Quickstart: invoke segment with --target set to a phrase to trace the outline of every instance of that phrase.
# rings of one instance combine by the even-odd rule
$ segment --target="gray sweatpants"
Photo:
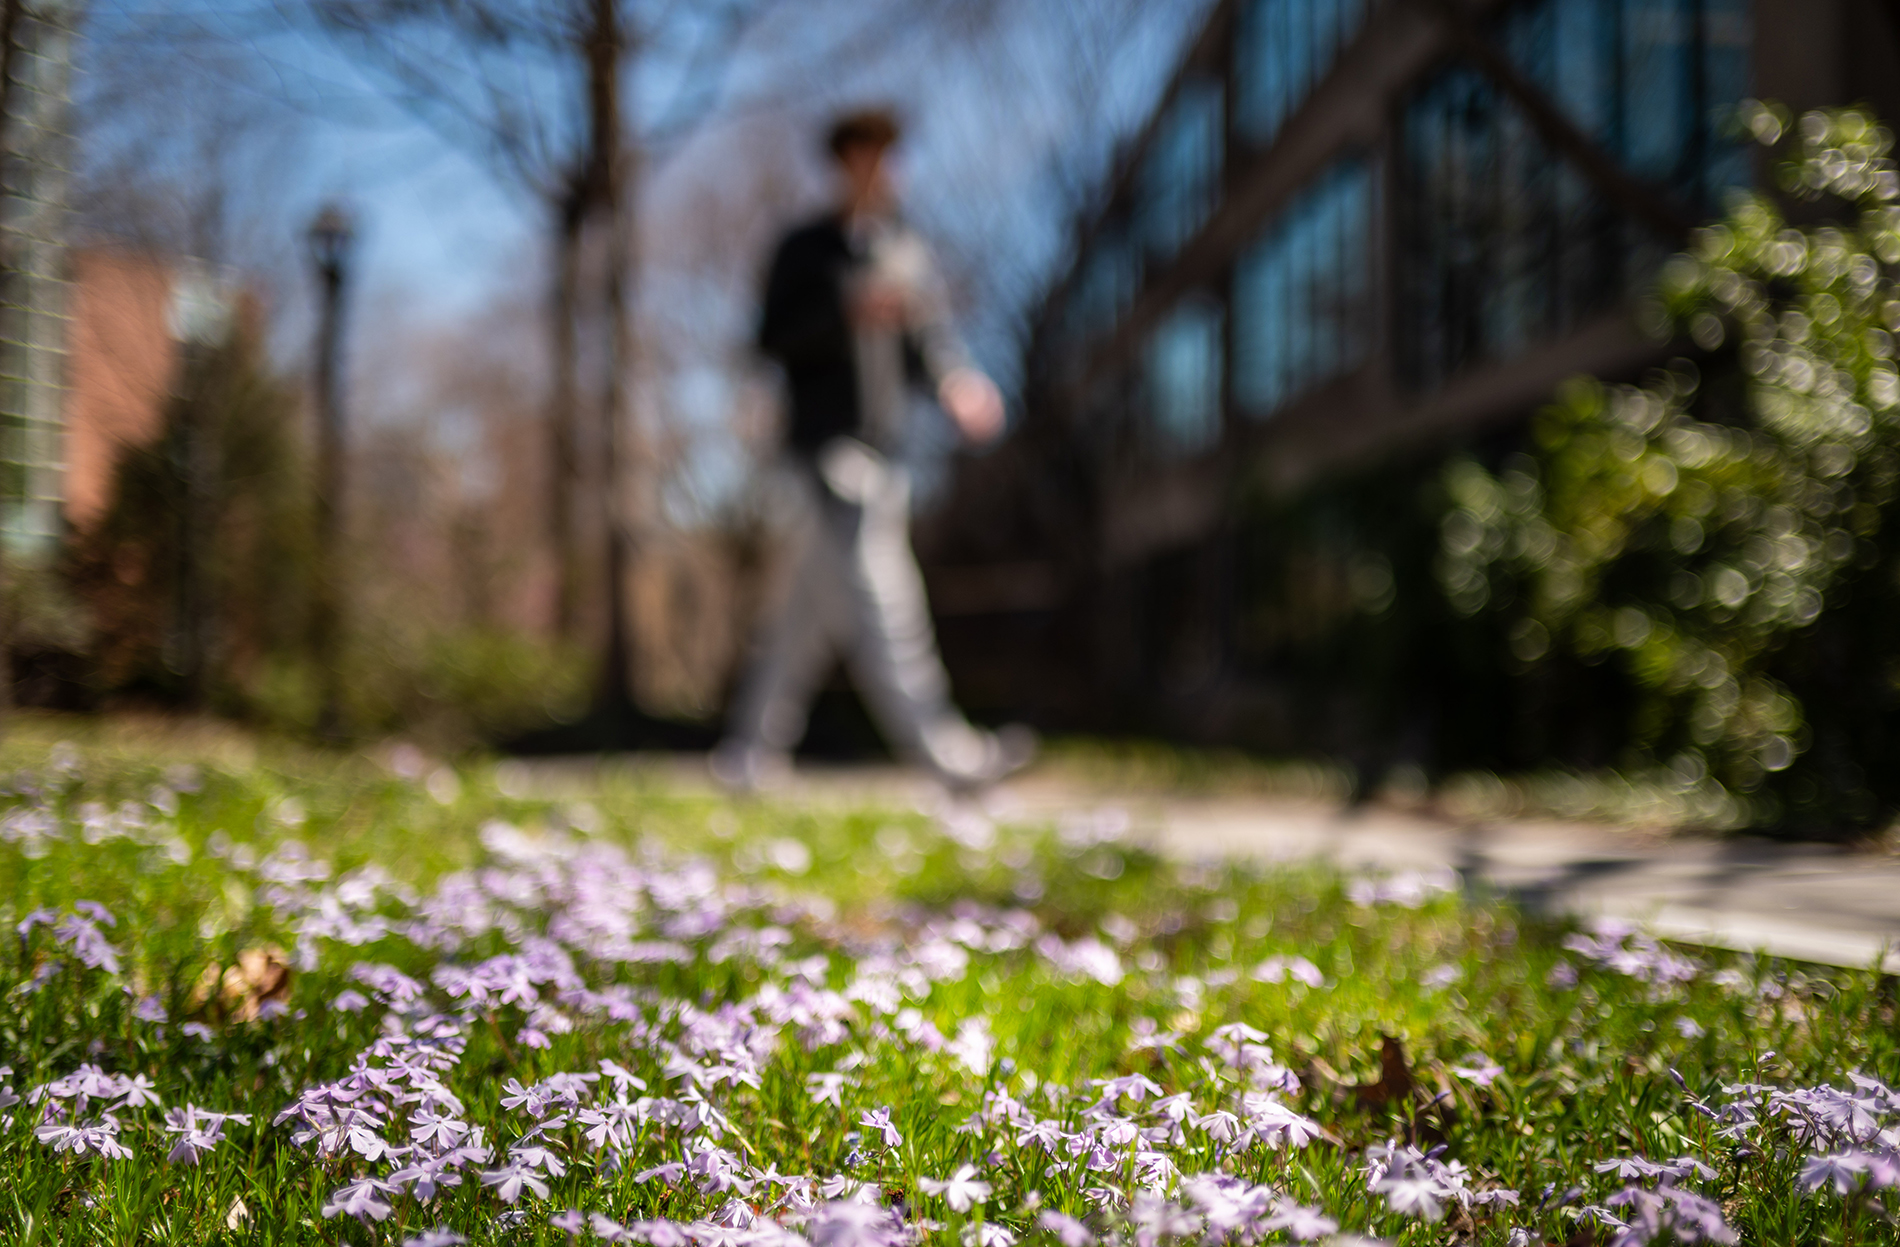
[[[811,699],[834,658],[842,656],[859,692],[895,752],[948,778],[971,775],[984,765],[987,735],[971,727],[950,701],[948,680],[938,654],[922,579],[911,548],[909,532],[910,482],[908,473],[858,442],[839,439],[820,454],[818,471],[798,470],[801,515],[793,526],[785,561],[788,576],[769,615],[728,723],[728,745],[777,754],[788,753],[803,735]]]

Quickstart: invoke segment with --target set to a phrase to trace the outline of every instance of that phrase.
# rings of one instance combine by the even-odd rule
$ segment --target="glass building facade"
[[[1134,418],[1155,435],[1133,443],[1195,454],[1222,445],[1228,431],[1264,425],[1332,380],[1370,368],[1398,400],[1416,400],[1479,368],[1555,342],[1629,303],[1680,241],[1633,217],[1572,156],[1549,145],[1511,87],[1460,53],[1455,37],[1384,83],[1366,81],[1380,40],[1405,7],[1392,0],[1230,0],[1159,109],[1106,212],[1090,231],[1058,306],[1052,370],[1070,377],[1123,369],[1131,359],[1147,377]],[[1752,0],[1518,0],[1480,7],[1480,35],[1589,143],[1633,179],[1691,217],[1715,215],[1730,189],[1749,184],[1754,173],[1732,120],[1752,88]],[[1314,94],[1331,80],[1333,98],[1363,87],[1386,96],[1384,133],[1344,128],[1324,159],[1311,160],[1312,134],[1328,127]],[[1301,118],[1309,168],[1272,196],[1248,195],[1249,183],[1271,182],[1288,162],[1289,127]],[[1217,384],[1183,379],[1212,360],[1223,370]],[[1217,394],[1211,417],[1199,404]]]
[[[1022,422],[1003,448],[964,465],[921,546],[926,567],[1039,569],[1048,606],[964,604],[940,624],[958,694],[1007,714],[1095,728],[1168,722],[1204,739],[1238,740],[1250,715],[1280,714],[1286,637],[1315,636],[1416,569],[1352,562],[1343,535],[1413,486],[1369,487],[1294,533],[1291,509],[1461,450],[1503,455],[1528,436],[1528,418],[1575,374],[1631,381],[1693,346],[1655,342],[1637,326],[1637,302],[1696,223],[1717,216],[1736,187],[1761,187],[1767,163],[1737,137],[1739,107],[1753,95],[1803,109],[1867,101],[1885,118],[1900,117],[1900,31],[1861,0],[1211,0],[1206,24],[1077,235],[1076,253],[1030,338]],[[1021,690],[1058,688],[1067,710],[1024,705]],[[1256,555],[1299,544],[1283,565]],[[1303,741],[1295,722],[1279,748]]]
[[[68,105],[76,11],[69,4],[50,3],[33,6],[15,22],[12,80],[4,85],[10,132],[9,151],[0,157],[0,535],[10,555],[32,559],[49,558],[60,536],[64,468],[62,407],[66,308],[66,197],[69,160]]]
[[[1622,215],[1583,173],[1546,145],[1517,102],[1478,68],[1454,62],[1411,89],[1403,104],[1397,139],[1398,364],[1408,385],[1430,387],[1483,362],[1505,359],[1628,300],[1650,280],[1661,261],[1680,243]],[[1750,16],[1744,0],[1537,0],[1507,8],[1490,35],[1520,73],[1537,85],[1583,135],[1629,173],[1696,218],[1716,215],[1728,190],[1749,184],[1752,170],[1731,119],[1749,91]]]

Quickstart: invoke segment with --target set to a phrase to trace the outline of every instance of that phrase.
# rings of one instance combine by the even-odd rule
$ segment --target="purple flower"
[[[1278,1206],[1273,1216],[1263,1223],[1264,1228],[1281,1230],[1297,1241],[1310,1241],[1336,1233],[1339,1227],[1336,1220],[1326,1216],[1318,1209],[1283,1201]]]
[[[891,1121],[892,1108],[885,1106],[862,1114],[859,1125],[867,1129],[881,1133],[884,1147],[893,1149],[901,1144],[902,1136]]]
[[[1594,1172],[1605,1174],[1612,1174],[1625,1181],[1655,1177],[1660,1171],[1660,1167],[1640,1156],[1617,1158],[1593,1163]]]
[[[1662,1163],[1659,1167],[1660,1174],[1666,1181],[1677,1182],[1692,1177],[1707,1181],[1713,1180],[1718,1176],[1716,1170],[1699,1159],[1689,1156],[1679,1156],[1671,1161]]]
[[[1601,917],[1592,924],[1593,935],[1573,934],[1563,940],[1564,947],[1609,970],[1644,982],[1663,983],[1688,981],[1701,972],[1700,964],[1670,951],[1653,938],[1621,920]]]
[[[404,1239],[401,1247],[459,1247],[468,1241],[463,1235],[444,1228],[434,1228]]]
[[[905,1230],[888,1211],[878,1206],[850,1201],[835,1201],[821,1204],[812,1210],[806,1226],[806,1234],[813,1247],[895,1247],[908,1240]]]
[[[1178,1052],[1181,1033],[1174,1031],[1160,1031],[1154,1018],[1136,1018],[1130,1025],[1131,1037],[1129,1043],[1130,1052],[1150,1051],[1161,1052]]]
[[[1725,1222],[1719,1206],[1707,1198],[1671,1185],[1652,1190],[1639,1186],[1627,1186],[1610,1197],[1605,1206],[1582,1209],[1583,1214],[1617,1231],[1610,1238],[1611,1247],[1641,1247],[1667,1234],[1684,1244],[1734,1244],[1738,1236]],[[1609,1211],[1613,1208],[1623,1210],[1623,1217]]]
[[[1140,1193],[1135,1196],[1128,1216],[1134,1231],[1132,1238],[1137,1247],[1155,1247],[1165,1239],[1182,1238],[1195,1234],[1201,1229],[1201,1219],[1187,1208],[1168,1200],[1146,1193]]]
[[[1139,1104],[1151,1095],[1159,1097],[1163,1092],[1162,1088],[1144,1075],[1138,1073],[1110,1079],[1094,1079],[1094,1084],[1102,1090],[1104,1101],[1110,1103],[1124,1097],[1131,1099]]]
[[[693,1240],[684,1227],[670,1220],[658,1219],[643,1221],[635,1221],[626,1227],[627,1241],[644,1242],[653,1247],[687,1247]]]
[[[36,910],[15,927],[23,938],[37,925],[52,921],[55,938],[70,948],[83,964],[117,975],[121,969],[118,950],[106,940],[98,925],[102,921],[108,925],[116,925],[112,915],[96,902],[80,901],[75,903],[75,911],[60,917],[50,910]]]
[[[93,1122],[70,1125],[47,1123],[35,1128],[34,1135],[37,1140],[52,1147],[57,1154],[69,1152],[75,1155],[97,1154],[107,1159],[123,1159],[131,1156],[130,1149],[119,1142],[119,1124],[109,1114]]]
[[[42,907],[27,914],[16,926],[16,932],[23,941],[32,931],[38,925],[50,925],[58,919],[59,911],[49,908]]]
[[[423,985],[390,966],[376,963],[359,962],[352,966],[349,973],[352,980],[363,984],[392,1003],[402,1005],[420,998],[424,991]]]
[[[1015,1142],[1018,1148],[1034,1145],[1053,1156],[1065,1136],[1059,1123],[1052,1120],[1040,1120],[1026,1119],[1018,1123]]]
[[[1247,1093],[1241,1098],[1250,1134],[1271,1147],[1283,1143],[1301,1149],[1323,1133],[1318,1124],[1288,1108],[1270,1096],[1256,1093]]]
[[[598,1212],[588,1213],[588,1227],[595,1236],[610,1244],[622,1244],[636,1241],[627,1227]]]
[[[1416,1215],[1428,1221],[1437,1221],[1443,1217],[1442,1193],[1437,1182],[1426,1176],[1407,1174],[1386,1178],[1370,1187],[1373,1191],[1384,1194],[1391,1210],[1402,1215]]]
[[[1038,1227],[1054,1234],[1063,1247],[1092,1247],[1096,1240],[1095,1236],[1082,1221],[1065,1213],[1052,1209],[1043,1211],[1039,1216],[1036,1223]]]
[[[116,919],[104,906],[96,901],[82,899],[74,902],[74,909],[95,923],[102,923],[107,926],[116,927]]]
[[[717,1147],[707,1147],[692,1157],[685,1167],[687,1173],[693,1175],[701,1192],[707,1194],[736,1190],[741,1194],[749,1194],[752,1186],[750,1181],[742,1177],[744,1167],[739,1157],[731,1152]]]
[[[1316,989],[1323,984],[1323,976],[1315,964],[1303,957],[1274,955],[1259,963],[1252,972],[1252,977],[1257,981],[1278,984],[1289,977]]]
[[[1225,1110],[1216,1111],[1194,1118],[1194,1125],[1206,1133],[1217,1142],[1231,1145],[1240,1134],[1241,1130],[1240,1119],[1234,1114]]]
[[[188,1104],[166,1112],[164,1132],[179,1136],[167,1156],[170,1163],[196,1164],[222,1140],[224,1122],[237,1121],[249,1125],[251,1115],[209,1112]]]
[[[1062,976],[1073,979],[1092,979],[1106,986],[1116,986],[1124,976],[1123,965],[1114,950],[1093,937],[1084,937],[1071,944],[1052,934],[1045,934],[1035,942],[1035,950]]]
[[[393,1207],[383,1196],[394,1189],[388,1182],[369,1176],[348,1184],[334,1192],[320,1210],[325,1219],[341,1214],[351,1215],[363,1220],[383,1221],[393,1213]]]
[[[505,1203],[512,1204],[518,1201],[524,1189],[539,1197],[546,1198],[550,1190],[534,1168],[520,1163],[510,1163],[494,1170],[482,1171],[479,1176],[483,1186],[494,1189],[498,1197]]]
[[[631,1089],[645,1091],[648,1085],[645,1080],[638,1077],[616,1062],[605,1058],[599,1061],[600,1075],[613,1081],[617,1093],[624,1095]]]
[[[430,1157],[412,1157],[411,1163],[397,1169],[390,1174],[389,1180],[394,1188],[408,1187],[414,1198],[424,1201],[433,1199],[443,1188],[461,1186],[462,1176],[453,1169],[463,1159],[454,1152],[442,1156]]]
[[[676,1161],[661,1164],[634,1174],[632,1179],[637,1183],[643,1184],[657,1176],[670,1185],[678,1183],[685,1169],[685,1163]]]
[[[807,1074],[806,1081],[807,1090],[813,1104],[830,1104],[841,1109],[842,1090],[847,1081],[847,1076],[841,1073],[831,1072]]]
[[[1853,1151],[1807,1158],[1797,1182],[1797,1188],[1804,1192],[1811,1192],[1830,1185],[1838,1195],[1846,1195],[1865,1182],[1870,1189],[1877,1189],[1900,1185],[1900,1161],[1893,1156],[1869,1152]]]
[[[587,1223],[582,1213],[577,1209],[569,1209],[551,1217],[548,1224],[553,1228],[564,1231],[571,1236],[578,1236]]]
[[[154,1085],[148,1077],[142,1074],[128,1076],[120,1076],[118,1080],[118,1094],[122,1097],[121,1105],[125,1107],[134,1107],[155,1106],[161,1104],[161,1098],[155,1093]]]

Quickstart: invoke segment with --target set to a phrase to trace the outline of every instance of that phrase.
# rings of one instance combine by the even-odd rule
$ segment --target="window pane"
[[[1142,276],[1141,256],[1125,225],[1110,222],[1101,229],[1078,264],[1078,276],[1065,308],[1063,331],[1073,342],[1083,342],[1110,331],[1136,293]]]
[[[1186,82],[1158,124],[1151,148],[1143,160],[1138,180],[1137,223],[1148,251],[1157,256],[1172,255],[1204,222],[1217,201],[1223,170],[1223,91],[1217,80],[1199,79]]]
[[[1645,285],[1680,240],[1664,238],[1611,206],[1574,165],[1550,152],[1518,109],[1481,72],[1456,63],[1433,76],[1405,102],[1399,129],[1399,357],[1406,379],[1427,387],[1481,361],[1505,358],[1602,312]],[[1719,210],[1724,190],[1747,180],[1747,157],[1727,124],[1747,91],[1750,35],[1746,0],[1533,0],[1508,7],[1493,35],[1522,72],[1547,88],[1572,119],[1636,176],[1705,214]]]
[[[1367,0],[1242,0],[1238,16],[1235,58],[1236,126],[1239,136],[1255,146],[1269,143],[1318,80],[1330,69],[1339,52],[1356,35],[1364,17]]]
[[[1235,353],[1233,382],[1236,407],[1253,417],[1264,417],[1316,385],[1349,371],[1364,359],[1369,338],[1369,238],[1372,186],[1369,165],[1359,158],[1340,161],[1285,207],[1238,262],[1234,276]]]
[[[1149,395],[1157,440],[1164,449],[1177,453],[1194,453],[1217,443],[1220,433],[1223,319],[1220,307],[1208,299],[1192,298],[1183,301],[1155,328],[1148,345],[1148,373]]]

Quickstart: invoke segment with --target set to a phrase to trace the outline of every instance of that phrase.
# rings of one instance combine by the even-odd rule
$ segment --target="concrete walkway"
[[[1900,974],[1900,859],[1825,846],[1779,844],[1757,839],[1647,836],[1606,827],[1531,821],[1459,825],[1396,810],[1263,801],[1165,801],[1141,821],[1154,846],[1169,853],[1246,855],[1277,859],[1320,859],[1353,870],[1456,870],[1468,887],[1501,892],[1544,912],[1616,916],[1640,921],[1660,935],[1713,946],[1861,968],[1880,960],[1886,971]]]
[[[1033,772],[986,795],[982,811],[1001,822],[1055,822],[1080,816],[1126,822],[1126,837],[1177,857],[1244,856],[1283,861],[1322,860],[1352,871],[1455,870],[1470,888],[1501,892],[1543,912],[1615,916],[1641,921],[1658,934],[1684,941],[1843,966],[1868,967],[1878,959],[1888,973],[1900,973],[1900,857],[1830,846],[1786,844],[1745,837],[1666,836],[1597,825],[1531,820],[1461,824],[1377,804],[1359,807],[1263,795],[1207,797],[1160,792],[1114,793],[1085,787],[1059,773]],[[942,792],[916,775],[889,767],[805,768],[775,799],[818,806],[896,805],[931,810],[946,808]],[[703,763],[682,757],[631,764],[675,786],[705,784]],[[563,775],[579,781],[581,768],[533,764],[537,786]]]

